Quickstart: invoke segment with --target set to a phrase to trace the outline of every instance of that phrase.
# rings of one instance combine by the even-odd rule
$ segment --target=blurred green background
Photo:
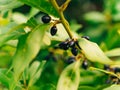
[[[89,36],[91,41],[92,41],[98,44],[104,52],[111,50],[115,48],[119,48],[120,46],[120,0],[71,0],[71,2],[66,10],[64,14],[65,14],[66,19],[69,21],[72,31],[80,36]],[[63,54],[58,53],[56,54],[57,50],[53,48],[59,41],[51,41],[51,45],[48,47],[43,48],[39,53],[35,59],[36,60],[40,61],[47,58],[48,60],[44,70],[41,77],[33,87],[35,90],[39,90],[39,86],[41,89],[42,90],[55,90],[56,85],[58,80],[58,78],[63,69],[68,65],[66,62],[66,61],[69,57],[70,56],[65,53]],[[82,67],[81,69],[81,76],[82,78],[80,82],[80,90],[82,90],[81,87],[86,85],[92,90],[93,90],[92,86],[93,86],[98,89],[103,88],[108,77],[107,78],[106,74],[96,71],[84,70]],[[3,68],[7,68],[11,65],[11,61],[12,57],[13,56],[16,49],[16,48],[14,45],[17,41],[13,41],[12,43],[13,45],[9,44],[7,46],[7,44],[1,47],[0,48],[0,67]],[[14,13],[18,12],[25,16],[29,15],[30,12],[32,8],[31,7],[27,5],[24,5],[13,10],[12,13]],[[103,70],[103,65],[96,63],[89,62],[90,64],[96,67],[102,68]],[[60,6],[65,1],[67,0],[57,0]],[[36,14],[35,17],[41,16],[44,13],[40,12]],[[6,18],[7,14],[6,15],[5,13],[4,18]],[[100,85],[103,84],[102,86]],[[3,59],[4,57],[4,61]]]

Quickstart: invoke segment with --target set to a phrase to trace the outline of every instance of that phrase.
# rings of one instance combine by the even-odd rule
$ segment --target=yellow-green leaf
[[[99,47],[96,43],[89,41],[83,38],[81,38],[79,42],[79,44],[80,46],[83,51],[83,52],[87,59],[91,60],[93,62],[98,62],[104,64],[112,64],[113,62],[113,61],[109,59]]]
[[[120,85],[111,85],[111,86],[104,89],[102,90],[120,90]]]
[[[24,36],[20,38],[18,45],[17,50],[13,58],[13,63],[14,73],[16,80],[18,79],[21,74],[24,70],[35,57],[38,53],[42,44],[43,44],[42,41],[45,31],[52,25],[49,24],[44,24],[36,26],[36,28],[34,28],[30,34],[26,35],[24,35]]]
[[[57,90],[77,90],[79,85],[80,77],[80,70],[79,69],[80,65],[80,61],[79,60],[74,63],[65,68],[60,77],[57,85]]]
[[[42,62],[36,61],[35,62],[34,61],[28,70],[29,80],[29,84],[28,85],[29,87],[33,85],[39,78],[43,69],[44,65],[45,65],[46,61],[40,61]]]
[[[105,54],[109,57],[111,57],[120,56],[120,48],[116,48],[114,49],[113,49],[109,51],[105,52]]]

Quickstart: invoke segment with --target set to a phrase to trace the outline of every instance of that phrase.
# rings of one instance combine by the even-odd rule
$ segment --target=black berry
[[[74,46],[71,50],[72,53],[75,57],[78,53],[78,49],[75,47]]]
[[[69,43],[67,42],[62,42],[59,44],[59,48],[62,49],[66,50],[69,49]]]
[[[110,78],[112,79],[116,79],[118,77],[111,75]]]
[[[116,67],[115,69],[114,67],[114,72],[116,73],[120,72],[120,68]]]
[[[82,36],[82,38],[86,38],[84,39],[90,40],[90,37],[88,36]]]
[[[74,42],[73,40],[69,42],[69,46],[71,47],[75,47],[75,40]]]
[[[82,64],[82,68],[87,69],[88,67],[88,63],[85,59]]]
[[[48,15],[44,15],[42,18],[42,22],[45,23],[49,23],[51,19],[52,18]]]
[[[104,65],[104,70],[110,71],[110,66],[108,65]]]
[[[76,61],[75,58],[76,57],[69,57],[67,61],[67,64],[70,64]]]
[[[57,32],[57,27],[55,26],[53,26],[50,30],[51,35],[54,36]]]

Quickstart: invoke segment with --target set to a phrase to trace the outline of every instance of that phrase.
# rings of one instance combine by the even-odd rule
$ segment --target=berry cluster
[[[70,48],[71,48],[71,51],[74,56],[77,56],[78,52],[78,48],[76,46],[76,41],[72,39],[68,39],[65,41],[60,43],[59,46],[60,49],[67,50]]]
[[[104,65],[104,70],[110,71],[116,73],[114,74],[120,73],[120,68],[118,67],[111,68],[109,65]]]
[[[120,84],[120,79],[115,76],[111,75],[110,75],[107,81],[107,83],[114,84]],[[117,75],[119,75],[120,73],[120,68],[118,67],[112,68],[108,65],[104,65],[104,69],[108,71],[113,72]]]
[[[41,18],[41,19],[43,23],[48,23],[52,20],[50,16],[46,14]],[[53,25],[50,30],[50,34],[53,36],[57,33],[57,29],[56,25]]]
[[[80,48],[80,47],[77,40],[71,39],[67,39],[67,40],[60,43],[59,46],[60,49],[67,50],[68,50],[70,47],[71,51],[72,54],[75,55],[70,57],[69,57],[67,61],[68,65],[69,64],[73,62],[76,61],[75,58],[74,56],[78,56],[77,55],[78,53],[78,48]],[[51,23],[49,22],[53,19],[47,14],[45,14],[41,19],[43,23]],[[57,24],[55,21],[56,20],[52,20],[55,22],[53,26],[52,26],[50,30],[50,34],[53,36],[56,35],[57,31],[56,23]],[[87,69],[88,65],[87,61],[85,59],[82,64],[82,67],[85,69]],[[80,38],[84,38],[88,40],[91,39],[87,36],[83,36]]]

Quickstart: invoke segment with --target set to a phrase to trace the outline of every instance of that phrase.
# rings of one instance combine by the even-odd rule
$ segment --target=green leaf
[[[114,15],[112,15],[114,21],[119,22],[120,20],[120,12]]]
[[[31,7],[30,12],[28,16],[28,18],[32,18],[34,16],[38,13],[39,13],[39,10],[37,8]]]
[[[120,90],[120,85],[111,85],[111,86],[104,89],[102,90]]]
[[[8,23],[8,24],[4,26],[0,26],[0,35],[3,34],[7,33],[10,29],[17,25],[15,22],[12,22]]]
[[[119,27],[120,29],[120,24],[117,24],[115,25],[110,29],[106,39],[105,38],[105,43],[108,50],[118,47],[120,47],[120,35],[119,31],[120,33]],[[113,39],[113,37],[114,37],[114,38]]]
[[[9,78],[5,75],[5,71],[7,70],[0,69],[0,82],[6,86],[7,87],[9,87]]]
[[[27,25],[33,28],[37,26],[38,24],[34,17],[32,17],[27,21]]]
[[[33,62],[33,63],[29,69],[28,71],[29,77],[30,78],[28,86],[32,86],[39,78],[43,69],[44,65],[45,65],[46,61],[38,62],[40,61],[37,61]]]
[[[58,17],[59,16],[57,11],[56,10],[51,4],[49,1],[50,0],[18,0],[24,3],[33,7],[35,7],[41,11],[46,13],[49,14],[54,15],[52,16]]]
[[[37,71],[39,66],[40,66],[40,62],[38,61],[34,61],[31,66],[30,66],[28,70],[29,78],[31,78],[35,75]]]
[[[24,70],[35,57],[38,53],[40,49],[42,44],[43,44],[42,41],[45,31],[48,30],[51,25],[49,24],[41,24],[43,25],[39,25],[34,28],[30,34],[27,34],[20,38],[19,41],[17,48],[17,50],[13,58],[13,62],[14,74],[16,79],[14,80],[18,80],[19,77]]]
[[[91,60],[93,62],[98,62],[104,64],[111,64],[114,62],[110,60],[99,47],[97,44],[87,40],[83,38],[81,38],[79,42],[79,44],[81,48],[83,51],[83,52],[87,59]]]
[[[85,86],[80,86],[78,90],[96,90],[95,87]]]
[[[24,4],[17,0],[0,0],[0,11],[3,11],[12,9],[20,6]]]
[[[82,28],[82,25],[77,23],[75,20],[72,20],[70,23],[70,27],[72,31],[76,31],[81,28]]]
[[[104,11],[105,13],[110,15],[112,18],[112,20],[117,22],[120,21],[120,6],[119,8],[120,4],[120,0],[108,0],[110,1],[104,0],[104,5],[105,3],[104,8],[105,6],[104,10],[105,9]]]
[[[106,18],[102,13],[98,12],[93,11],[95,12],[90,12],[85,14],[84,17],[85,20],[90,23],[94,24],[105,23],[106,22]]]
[[[80,77],[80,69],[79,71],[80,64],[80,60],[79,60],[74,63],[65,68],[62,73],[59,79],[57,86],[57,90],[77,90],[79,85]]]
[[[120,48],[117,48],[110,50],[104,53],[109,57],[111,57],[120,56]]]
[[[15,27],[13,25],[17,25],[12,23],[10,24],[14,24],[12,25],[5,26],[7,27],[2,29],[6,31],[2,33],[4,34],[1,34],[0,37],[0,46],[4,45],[7,41],[11,40],[16,39],[22,35],[26,34],[24,33],[26,32],[22,29],[20,29],[26,26],[23,24],[21,24]],[[9,29],[10,28],[12,29]]]
[[[6,69],[0,69],[0,82],[8,88],[10,87],[11,82],[14,82],[13,77],[13,73],[12,72],[8,72],[8,70]]]

